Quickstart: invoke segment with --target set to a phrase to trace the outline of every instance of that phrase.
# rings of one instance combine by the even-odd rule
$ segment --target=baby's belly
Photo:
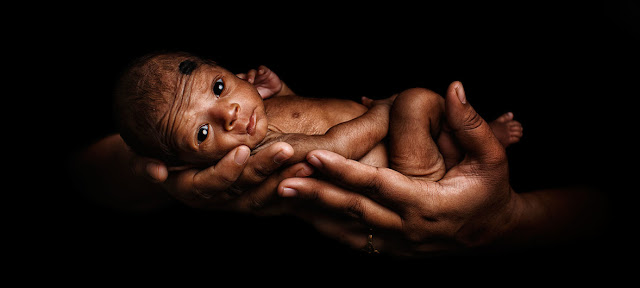
[[[382,167],[387,168],[388,166],[387,151],[385,144],[381,142],[376,145],[372,150],[359,160],[359,162],[372,166],[378,167]]]

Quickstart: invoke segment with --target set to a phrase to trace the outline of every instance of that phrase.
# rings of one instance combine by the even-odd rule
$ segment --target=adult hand
[[[275,212],[274,210],[261,208],[276,208],[268,205],[273,198],[278,198],[274,192],[279,182],[286,178],[295,177],[305,177],[313,174],[313,169],[303,162],[287,168],[279,172],[273,173],[288,159],[293,155],[293,149],[288,143],[280,142],[270,146],[250,157],[249,147],[241,146],[234,149],[213,166],[203,169],[191,169],[169,172],[165,164],[155,159],[140,157],[135,157],[130,164],[135,174],[146,178],[153,182],[162,183],[171,195],[190,206],[198,208],[221,209],[248,212]]]
[[[359,222],[373,228],[373,244],[378,250],[396,254],[414,255],[439,250],[475,246],[492,242],[509,228],[514,216],[517,194],[510,188],[505,150],[492,133],[488,123],[481,118],[467,101],[461,83],[455,81],[449,88],[446,98],[446,115],[452,139],[446,143],[444,158],[462,155],[461,159],[445,159],[447,163],[458,163],[449,169],[444,177],[436,182],[423,178],[411,178],[387,168],[378,168],[347,159],[335,153],[320,150],[309,152],[306,160],[327,177],[332,183],[310,178],[299,178],[285,179],[278,188],[280,196],[302,198],[356,218]],[[369,231],[361,229],[352,230],[352,225],[339,221],[329,221],[325,217],[313,222],[318,229],[355,247],[365,247]]]

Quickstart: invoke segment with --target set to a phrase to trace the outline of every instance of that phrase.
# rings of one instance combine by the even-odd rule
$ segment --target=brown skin
[[[235,146],[243,144],[253,148],[258,146],[257,152],[275,142],[287,142],[293,149],[293,153],[287,148],[280,153],[280,157],[288,157],[277,162],[294,163],[303,161],[310,150],[323,149],[334,151],[350,159],[361,159],[365,163],[380,167],[387,167],[386,148],[380,144],[368,154],[374,144],[385,135],[384,130],[374,128],[387,126],[388,109],[396,95],[382,102],[365,99],[366,105],[374,107],[367,112],[364,106],[351,101],[336,99],[315,99],[298,97],[267,67],[262,66],[245,74],[233,75],[222,67],[207,66],[195,72],[191,81],[191,94],[176,98],[186,102],[174,105],[185,108],[174,113],[174,119],[189,119],[183,124],[165,125],[176,128],[172,135],[178,135],[177,139],[188,139],[184,154],[194,159],[216,160],[218,153],[214,148],[238,150],[241,156],[246,152],[245,148]],[[416,88],[401,92],[392,112],[392,168],[416,176],[428,174],[438,180],[445,173],[442,159],[432,139],[438,136],[441,115],[444,108],[443,98],[429,90]],[[195,169],[173,173],[171,191],[188,191],[174,195],[193,206],[208,206],[208,202],[224,203],[230,193],[218,193],[207,184],[212,182],[201,180],[211,176],[210,168],[202,171]],[[254,187],[262,178],[244,171],[244,181],[232,181],[234,177],[225,176],[221,182],[228,182],[224,189],[231,189],[233,194],[239,194],[248,187]],[[213,135],[198,145],[195,138],[197,128],[201,126],[206,123]],[[254,209],[268,202],[268,189],[264,188],[261,193],[253,193],[258,200],[252,201]],[[161,163],[151,162],[155,168],[151,173],[159,173],[158,181],[162,182],[166,169]],[[255,114],[255,133],[249,135],[246,128],[251,114]],[[219,95],[215,95],[211,87],[217,80],[225,84]],[[431,147],[415,158],[416,147]],[[142,165],[136,165],[139,172],[149,175]],[[265,140],[257,144],[259,137],[253,136],[265,134]],[[310,173],[311,169],[307,165],[303,171]],[[271,98],[262,101],[260,97],[265,95]],[[276,143],[277,147],[286,147],[284,143]],[[515,126],[521,127],[516,121],[509,121]],[[518,140],[502,143],[506,146]],[[222,199],[213,202],[209,197]],[[265,130],[265,116],[269,121]],[[426,155],[434,159],[426,162]],[[435,160],[439,165],[430,165]],[[447,137],[440,137],[441,143]],[[440,171],[437,175],[430,171]],[[422,126],[415,123],[427,123]]]
[[[203,170],[191,169],[176,173],[166,181],[168,189],[175,196],[194,207],[223,208],[239,211],[253,212],[268,202],[273,187],[280,183],[278,191],[283,196],[308,199],[357,217],[361,222],[377,229],[376,245],[391,253],[410,255],[453,247],[466,247],[517,239],[526,239],[564,225],[574,216],[569,213],[554,213],[553,225],[543,225],[550,221],[550,214],[540,213],[542,205],[557,212],[573,194],[563,190],[552,193],[544,191],[518,196],[509,185],[507,164],[504,149],[484,120],[467,104],[460,84],[453,83],[447,95],[446,113],[450,126],[441,138],[454,138],[462,145],[458,148],[439,141],[443,154],[448,170],[442,179],[435,181],[426,177],[408,177],[392,170],[364,165],[327,151],[312,151],[306,158],[314,167],[334,179],[340,186],[314,179],[294,178],[309,176],[312,170],[307,164],[301,163],[267,177],[294,154],[290,145],[281,142],[270,145],[249,159],[247,146],[236,147],[214,166]],[[352,228],[359,223],[351,220],[347,226],[341,221],[333,219],[330,214],[317,214],[306,218],[330,236],[343,240],[358,248],[364,246],[367,230]],[[166,176],[166,167],[150,159],[137,158],[130,153],[123,153],[122,160],[112,166],[95,165],[102,167],[120,167],[133,162],[133,171],[139,175],[152,175],[152,179],[161,180]],[[233,198],[224,193],[208,193],[203,191],[225,191],[235,182],[258,183],[256,188]],[[113,148],[116,153],[121,153],[122,141],[115,135],[99,143]],[[140,182],[141,177],[126,173],[119,183]],[[461,161],[448,155],[463,155]]]
[[[171,143],[181,151],[181,156],[196,160],[209,161],[222,156],[216,165],[203,169],[188,168],[169,174],[169,169],[161,162],[153,159],[138,157],[129,151],[119,135],[109,136],[87,149],[80,158],[79,167],[90,167],[95,175],[117,175],[122,189],[104,189],[109,187],[107,179],[95,179],[86,183],[102,193],[97,193],[102,201],[127,209],[143,209],[157,202],[147,195],[155,195],[166,202],[164,188],[174,197],[191,206],[205,208],[255,212],[277,197],[274,192],[282,177],[309,176],[313,170],[303,162],[281,171],[277,171],[282,165],[301,162],[309,151],[316,149],[328,149],[337,146],[349,156],[360,158],[369,152],[386,133],[390,103],[382,101],[367,113],[369,117],[350,122],[368,110],[355,102],[336,99],[322,103],[341,113],[328,114],[316,109],[307,109],[303,104],[320,101],[294,96],[292,91],[268,68],[261,66],[259,71],[252,70],[245,74],[234,75],[219,67],[208,66],[203,69],[195,71],[188,83],[191,93],[171,99],[172,106],[162,119],[162,125],[173,139]],[[208,125],[213,136],[197,144],[197,128],[210,123],[219,125]],[[315,124],[317,131],[285,124],[292,122],[282,115],[287,115],[298,120],[307,119],[307,124]],[[224,79],[225,88],[220,95],[215,95],[209,87],[218,79]],[[117,159],[114,163],[101,164],[91,158],[103,150],[114,153],[100,153],[109,159]],[[138,191],[142,202],[146,199],[148,203],[129,203],[121,199],[130,199],[135,193],[116,193],[116,191]],[[274,122],[272,129],[266,129],[266,109],[283,123]],[[302,103],[290,107],[287,111],[299,110],[297,115],[280,113],[279,108],[287,103]],[[349,126],[363,126],[367,121],[372,123],[357,136]],[[250,115],[255,115],[254,133],[246,133]],[[131,165],[133,173],[119,169],[123,165]],[[226,155],[219,156],[216,148],[223,150],[230,149]],[[358,144],[359,149],[343,146],[349,142]],[[249,157],[249,149],[259,146],[254,156]],[[267,109],[260,108],[263,103],[261,96],[273,98],[264,102]],[[385,156],[384,150],[375,148],[376,154]],[[372,138],[371,130],[378,127],[376,136]],[[136,173],[150,179],[152,183],[147,182]],[[269,135],[267,142],[259,135]],[[299,101],[282,100],[295,98]],[[263,91],[264,95],[258,94],[257,90]],[[369,156],[364,159],[378,158]],[[291,131],[299,133],[286,134]],[[290,143],[277,142],[284,140]]]
[[[178,94],[165,100],[172,104],[165,112],[159,121],[160,125],[167,143],[171,143],[181,159],[188,163],[199,165],[211,163],[219,160],[230,151],[241,145],[254,148],[261,143],[267,132],[267,119],[262,98],[252,84],[237,77],[222,67],[204,64],[193,72],[186,84],[191,89],[178,89]],[[198,133],[201,128],[209,132],[203,142],[198,140]],[[224,85],[217,96],[212,87],[218,84]]]
[[[74,162],[75,172],[79,183],[92,199],[107,206],[130,211],[147,211],[157,209],[171,203],[171,199],[167,193],[186,204],[196,208],[238,211],[254,213],[262,208],[274,197],[273,192],[278,183],[286,178],[310,176],[314,170],[304,163],[293,165],[284,169],[279,169],[285,160],[293,154],[291,146],[285,143],[277,143],[250,157],[247,146],[240,146],[229,153],[215,165],[201,170],[191,169],[169,174],[165,165],[155,159],[143,158],[131,152],[118,134],[107,136],[78,154]],[[244,183],[248,187],[241,196],[225,192],[235,182]]]
[[[585,230],[597,228],[578,224],[583,223],[591,224],[602,215],[602,203],[595,190],[580,188],[539,190],[521,194],[515,193],[510,184],[507,158],[503,147],[488,125],[469,104],[461,84],[455,81],[449,88],[446,99],[446,115],[450,130],[444,132],[447,138],[455,139],[459,146],[445,144],[440,146],[441,150],[448,150],[443,160],[451,165],[442,179],[434,180],[429,175],[409,177],[391,169],[368,166],[348,159],[329,151],[312,151],[306,158],[318,172],[322,172],[328,181],[309,178],[290,178],[280,183],[279,190],[280,195],[294,199],[302,199],[314,206],[328,208],[332,213],[302,215],[319,230],[356,248],[365,247],[370,230],[364,227],[373,227],[375,249],[395,255],[418,256],[436,251],[465,249],[471,247],[491,245],[505,246],[541,243],[585,235]],[[461,159],[451,159],[446,155],[463,155]],[[338,217],[331,216],[348,215],[347,219]]]
[[[352,101],[337,99],[312,99],[289,95],[263,100],[256,87],[249,82],[220,67],[205,64],[198,68],[184,85],[189,87],[178,91],[177,95],[168,96],[167,102],[171,104],[159,120],[163,135],[184,161],[202,167],[219,160],[230,151],[241,145],[245,145],[252,149],[261,149],[276,142],[288,142],[294,149],[294,154],[288,163],[296,163],[302,161],[308,152],[317,149],[328,149],[352,159],[359,159],[365,155],[386,136],[388,125],[389,110],[393,100],[373,102],[370,109]],[[205,136],[197,135],[203,131],[207,132]],[[271,72],[271,78],[277,78],[276,74]]]
[[[170,202],[167,193],[192,207],[211,209],[223,209],[253,212],[263,207],[267,200],[273,198],[273,191],[281,180],[296,176],[300,177],[311,175],[314,169],[303,163],[281,169],[283,165],[293,154],[292,146],[282,142],[273,144],[252,156],[249,148],[243,145],[232,150],[214,165],[203,169],[191,169],[169,173],[167,166],[159,160],[139,156],[131,152],[119,135],[115,134],[104,138],[79,153],[73,165],[84,190],[90,192],[89,196],[106,205],[126,210],[139,211],[156,209]],[[273,73],[261,66],[263,73],[254,70],[238,75],[264,92],[263,97],[278,97],[292,93],[284,82],[265,80]],[[240,196],[235,195],[230,191],[233,184],[246,191]]]

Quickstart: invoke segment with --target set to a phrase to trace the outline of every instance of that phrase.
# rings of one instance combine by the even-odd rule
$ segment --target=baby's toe
[[[513,118],[514,117],[512,112],[507,112],[496,119],[497,122],[505,123],[512,120]]]

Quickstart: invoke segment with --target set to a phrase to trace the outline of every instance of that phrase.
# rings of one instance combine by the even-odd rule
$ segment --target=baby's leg
[[[523,129],[521,124],[517,121],[513,120],[513,113],[509,112],[499,117],[491,122],[489,124],[494,134],[498,139],[503,146],[506,147],[512,144],[519,142],[523,134]]]
[[[389,142],[389,167],[409,176],[421,176],[436,180],[441,179],[445,173],[444,161],[434,140],[440,132],[441,122],[444,111],[444,99],[434,92],[427,89],[416,88],[402,91],[395,100],[390,113]]]

